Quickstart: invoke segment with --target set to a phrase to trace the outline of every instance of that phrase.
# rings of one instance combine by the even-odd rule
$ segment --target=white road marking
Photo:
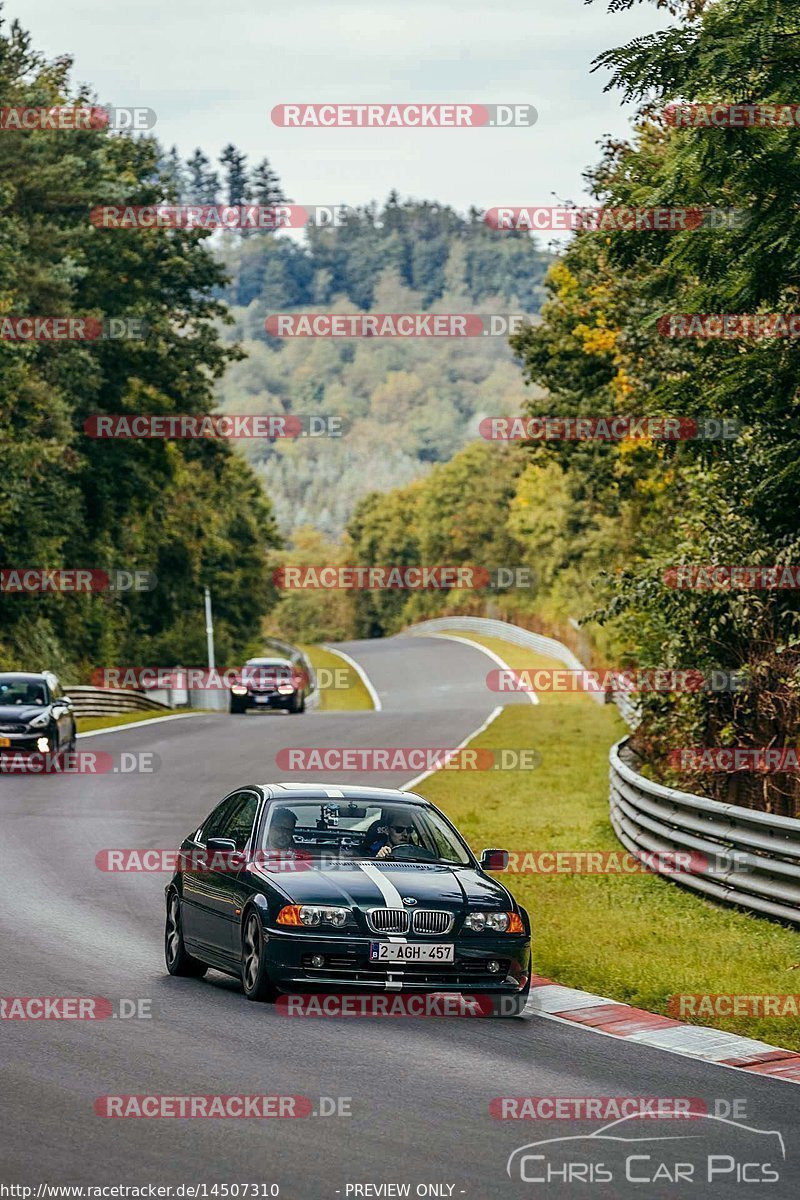
[[[484,721],[481,725],[466,736],[457,746],[452,748],[453,752],[463,749],[475,738],[485,731],[504,710],[503,706],[497,706]],[[434,767],[423,772],[404,784],[400,786],[400,790],[407,791],[411,790],[426,778],[436,773],[440,768]]]
[[[348,663],[355,671],[361,680],[368,692],[372,701],[375,711],[382,711],[382,703],[378,694],[374,686],[365,671],[357,661],[349,655],[338,648],[336,648],[327,643],[322,643],[322,648],[331,653],[338,655]]]
[[[483,645],[469,638],[454,634],[430,633],[423,636],[459,642],[477,649],[490,658],[504,670],[514,672],[512,668],[496,653]],[[535,705],[540,703],[538,696],[533,690],[525,690],[523,694],[527,695],[531,703]]]
[[[140,720],[96,730],[78,733],[77,738],[88,738],[104,734],[121,732],[144,725],[155,725],[166,722],[184,719],[191,717],[219,715],[215,713],[198,711],[171,715],[160,717]]]

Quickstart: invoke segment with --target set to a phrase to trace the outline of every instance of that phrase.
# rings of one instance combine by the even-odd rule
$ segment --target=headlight
[[[292,905],[283,907],[277,916],[277,924],[288,926],[317,926],[321,924],[328,924],[338,928],[346,924],[350,915],[350,910],[346,908],[310,905]]]
[[[247,687],[239,685],[231,685],[231,692],[235,695],[247,695]]]
[[[277,688],[278,693],[284,695],[288,694],[292,694],[295,690],[292,684],[280,684]]]
[[[50,715],[48,711],[46,711],[33,718],[28,724],[28,728],[41,728],[49,724],[50,719]]]
[[[479,911],[468,914],[463,927],[474,932],[494,932],[523,933],[524,929],[521,919],[515,912],[485,912]]]

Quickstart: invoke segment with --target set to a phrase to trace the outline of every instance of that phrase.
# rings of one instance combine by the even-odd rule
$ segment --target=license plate
[[[7,748],[11,746],[11,740],[6,737],[0,737],[0,748]]]
[[[381,942],[373,942],[370,946],[370,960],[385,962],[393,961],[436,962],[454,962],[454,944],[399,943]]]
[[[269,696],[255,696],[255,704],[269,704]]]

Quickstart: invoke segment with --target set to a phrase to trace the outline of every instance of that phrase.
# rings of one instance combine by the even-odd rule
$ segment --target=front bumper
[[[399,962],[393,964],[372,962],[369,958],[370,942],[386,940],[379,937],[344,936],[328,937],[314,933],[296,935],[265,928],[269,973],[275,985],[283,991],[346,990],[376,991],[481,992],[508,995],[516,995],[527,986],[530,976],[530,940],[526,936],[454,938],[454,963]],[[322,956],[325,964],[315,968],[310,961],[313,956]],[[500,971],[488,971],[489,962],[500,963]],[[430,942],[434,939],[419,938],[408,941]]]
[[[49,752],[53,750],[47,727],[33,731],[23,731],[19,733],[0,733],[0,756],[21,753],[39,754],[48,752],[48,750],[41,750],[37,744],[40,738],[47,739]],[[5,741],[10,742],[8,746],[1,744]]]
[[[259,709],[290,707],[295,700],[296,693],[286,694],[281,694],[277,692],[250,692],[245,696],[238,698],[243,707]]]

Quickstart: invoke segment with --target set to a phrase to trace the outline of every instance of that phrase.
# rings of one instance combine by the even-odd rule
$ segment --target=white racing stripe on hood
[[[405,910],[401,895],[392,882],[386,878],[380,870],[371,864],[361,862],[357,865],[379,889],[387,907]],[[398,935],[387,935],[389,941],[406,943],[408,938]]]

